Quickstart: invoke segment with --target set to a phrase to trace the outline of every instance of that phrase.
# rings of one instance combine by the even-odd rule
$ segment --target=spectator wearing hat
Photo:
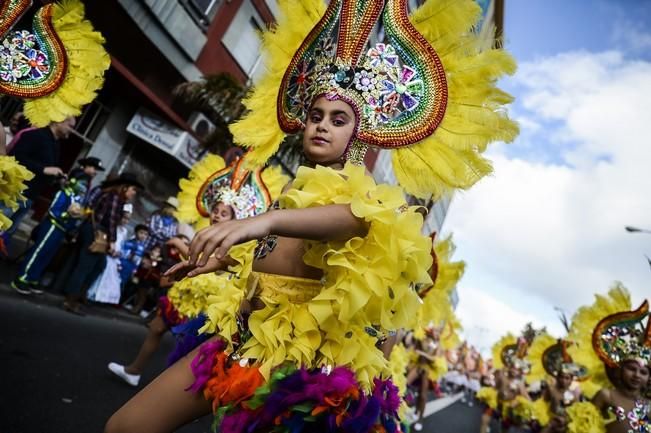
[[[96,157],[90,157],[82,158],[77,161],[78,167],[71,172],[82,171],[86,175],[92,180],[96,176],[99,171],[106,171],[100,159]]]
[[[15,144],[15,148],[10,152],[20,164],[24,166],[35,175],[27,184],[27,190],[23,193],[26,199],[15,212],[9,208],[0,210],[13,221],[13,225],[3,234],[6,246],[17,229],[21,221],[31,208],[34,200],[41,194],[42,190],[56,178],[62,177],[66,175],[59,166],[60,160],[60,147],[59,140],[67,138],[74,127],[76,122],[74,117],[70,117],[60,122],[54,122],[45,127],[27,131],[23,133]]]
[[[146,251],[151,250],[155,245],[162,246],[171,238],[177,235],[179,222],[178,221],[174,214],[178,207],[179,203],[176,197],[170,196],[166,201],[161,209],[153,213],[148,220],[148,224],[150,235],[146,245]]]
[[[80,177],[85,176],[88,180],[88,191],[89,193],[92,188],[92,182],[95,177],[99,171],[104,171],[105,169],[100,159],[95,157],[89,157],[83,158],[77,161],[78,166],[72,169],[67,177]],[[84,198],[84,202],[85,204],[88,198],[88,192],[87,194]]]
[[[86,290],[102,272],[106,265],[107,254],[112,254],[116,251],[115,244],[117,237],[117,228],[120,224],[123,206],[134,199],[137,191],[143,187],[134,174],[124,173],[117,178],[106,181],[92,191],[89,197],[88,206],[91,210],[91,218],[87,219],[79,230],[78,245],[78,257],[69,279],[63,288],[66,298],[63,306],[66,311],[80,315],[84,315],[79,304],[84,295]],[[108,248],[104,251],[91,251],[90,246],[94,243],[96,230],[105,233],[108,244]]]
[[[47,216],[39,225],[35,231],[35,242],[21,262],[18,276],[12,281],[11,286],[19,293],[25,295],[44,293],[39,287],[40,280],[45,270],[68,235],[76,230],[85,214],[83,202],[86,195],[89,178],[81,172],[78,177],[70,177],[56,194],[48,210]]]
[[[149,236],[149,228],[143,224],[138,224],[134,230],[134,237],[123,243],[120,255],[120,274],[121,286],[126,285],[131,279],[141,262],[146,250],[146,243]]]

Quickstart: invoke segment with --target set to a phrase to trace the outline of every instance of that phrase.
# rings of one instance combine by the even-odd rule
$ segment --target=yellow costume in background
[[[14,157],[0,155],[0,204],[14,211],[17,210],[20,202],[26,200],[22,193],[27,187],[24,182],[32,179],[34,175],[28,170],[17,162]],[[12,221],[0,211],[0,232],[7,229],[12,226]]]

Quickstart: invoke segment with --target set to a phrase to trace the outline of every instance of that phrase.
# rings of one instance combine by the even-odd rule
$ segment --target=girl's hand
[[[203,268],[212,258],[211,255],[215,252],[215,258],[220,260],[227,256],[229,249],[234,245],[240,244],[249,241],[263,238],[271,233],[272,224],[271,219],[272,212],[250,218],[239,220],[233,220],[214,225],[204,229],[196,234],[190,245],[190,250],[189,263]]]
[[[217,271],[223,269],[225,265],[224,262],[212,257],[211,257],[204,266],[192,265],[189,261],[185,260],[178,263],[173,266],[163,274],[163,276],[174,281],[178,281],[186,277],[194,277],[198,275]]]

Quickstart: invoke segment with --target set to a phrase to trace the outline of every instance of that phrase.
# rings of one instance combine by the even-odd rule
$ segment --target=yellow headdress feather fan
[[[557,343],[557,339],[545,332],[536,336],[529,348],[527,352],[527,360],[532,367],[526,377],[528,383],[532,383],[545,380],[548,376],[542,361],[543,359],[543,355],[547,349]]]
[[[68,0],[47,4],[37,10],[34,16],[31,30],[15,29],[9,33],[9,28],[18,23],[19,15],[31,6],[31,0],[13,0],[8,8],[2,8],[0,19],[4,48],[2,63],[7,67],[0,76],[0,92],[25,99],[24,111],[33,126],[42,127],[52,122],[62,121],[71,116],[79,115],[83,106],[93,101],[104,80],[104,72],[110,67],[110,57],[103,47],[104,39],[84,17],[84,4],[78,0]]]
[[[267,73],[244,102],[250,113],[231,127],[235,142],[252,150],[248,156],[252,165],[260,165],[276,152],[286,133],[296,133],[304,126],[308,110],[315,98],[319,96],[346,101],[356,113],[355,132],[344,154],[348,161],[361,164],[367,146],[394,150],[393,165],[397,179],[407,192],[420,198],[439,197],[455,190],[468,188],[491,171],[491,164],[480,155],[495,140],[512,141],[518,133],[517,125],[507,117],[503,107],[512,101],[512,97],[495,87],[499,77],[515,72],[515,62],[504,50],[485,47],[486,43],[474,29],[481,17],[481,8],[472,0],[428,0],[408,18],[407,0],[368,0],[362,8],[353,0],[331,0],[327,7],[319,0],[289,1],[280,1],[279,25],[262,35]],[[383,24],[386,43],[370,44],[372,30],[379,21]]]
[[[502,354],[505,349],[509,346],[517,345],[518,341],[516,337],[512,333],[508,333],[492,346],[493,366],[496,370],[498,369],[502,369],[505,367],[504,363],[502,359]]]
[[[568,347],[568,354],[572,357],[573,361],[586,367],[590,377],[581,384],[582,391],[590,399],[599,389],[609,387],[610,384],[604,364],[593,349],[593,332],[599,322],[607,316],[617,313],[631,310],[631,303],[630,296],[626,288],[621,283],[616,282],[606,296],[600,295],[595,295],[595,301],[592,305],[579,308],[573,317],[568,339],[576,343]]]
[[[514,99],[496,87],[496,80],[506,74],[514,74],[516,67],[515,62],[509,54],[500,49],[480,50],[482,40],[470,29],[480,16],[480,7],[474,1],[440,0],[431,0],[426,2],[410,16],[410,21],[438,53],[446,73],[448,89],[448,102],[445,116],[433,135],[411,146],[398,149],[393,156],[393,165],[398,181],[410,193],[419,197],[440,196],[457,189],[467,189],[492,171],[491,163],[480,155],[489,143],[496,140],[510,142],[516,137],[519,131],[516,123],[508,118],[502,107]]]

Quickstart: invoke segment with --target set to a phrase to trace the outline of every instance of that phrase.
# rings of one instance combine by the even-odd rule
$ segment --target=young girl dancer
[[[192,240],[189,260],[171,268],[170,275],[191,277],[218,270],[233,271],[238,296],[209,298],[205,331],[218,334],[168,369],[118,411],[108,422],[106,432],[168,432],[213,409],[219,431],[398,431],[400,399],[381,346],[398,328],[412,329],[420,302],[416,287],[430,284],[431,240],[420,233],[423,219],[416,209],[407,205],[402,188],[376,184],[361,165],[367,145],[394,150],[394,173],[407,192],[425,198],[461,187],[469,187],[490,169],[479,154],[491,140],[513,138],[517,129],[500,109],[510,98],[493,86],[496,78],[515,66],[500,49],[479,53],[479,39],[470,31],[481,13],[474,1],[429,1],[408,18],[406,0],[331,1],[325,11],[322,1],[281,2],[283,14],[276,29],[264,36],[269,72],[247,101],[251,113],[231,128],[238,143],[251,148],[250,164],[263,163],[276,151],[285,133],[303,132],[303,151],[313,166],[300,168],[295,179],[279,200],[279,209],[252,218],[234,220],[204,229]],[[380,19],[388,43],[368,46],[369,34]]]

